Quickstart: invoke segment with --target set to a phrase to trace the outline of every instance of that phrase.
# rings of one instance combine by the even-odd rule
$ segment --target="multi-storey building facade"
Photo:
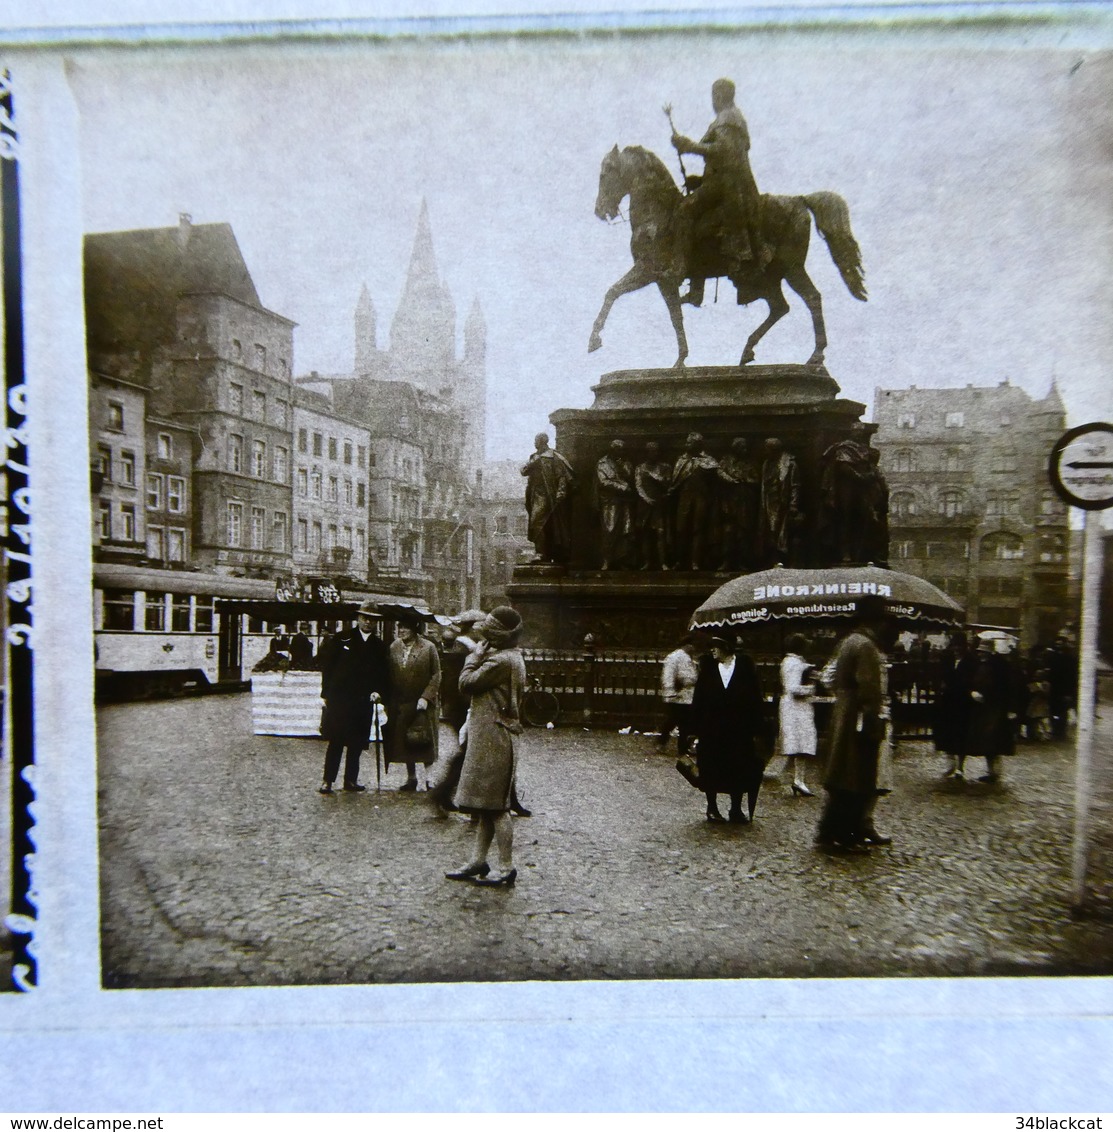
[[[327,577],[346,576],[365,583],[368,577],[368,468],[371,440],[368,428],[335,414],[327,397],[300,388],[295,391],[293,415],[294,532],[293,559],[295,572],[300,576],[319,574]]]
[[[146,480],[146,413],[147,389],[133,382],[94,372],[90,375],[89,412],[92,489],[92,544],[103,561],[139,562],[146,554],[146,517],[144,501],[144,487]]]
[[[1065,411],[1054,384],[1046,397],[1037,401],[1019,388],[1004,382],[996,386],[935,389],[876,389],[873,416],[879,427],[874,439],[890,489],[890,562],[893,568],[916,574],[938,585],[965,606],[970,622],[1018,628],[1026,644],[1049,643],[1072,615],[1068,594],[1069,531],[1067,510],[1048,485],[1046,470],[1049,451],[1065,427]]]
[[[145,520],[146,526],[146,557],[152,563],[171,568],[181,568],[192,561],[192,471],[195,445],[200,448],[199,435],[190,428],[171,420],[148,416],[146,422]]]
[[[293,322],[263,307],[228,224],[193,225],[185,214],[177,227],[91,235],[85,239],[85,283],[88,351],[91,371],[102,379],[126,380],[145,391],[148,415],[188,430],[198,438],[190,486],[189,558],[204,569],[267,577],[291,572],[291,463]],[[172,537],[176,548],[179,528],[165,514],[162,551],[168,557]],[[146,548],[145,530],[137,535]]]
[[[463,357],[456,356],[455,306],[437,271],[427,210],[423,205],[401,302],[391,325],[389,349],[379,349],[376,339],[376,312],[365,287],[355,308],[354,372],[342,374],[313,373],[298,379],[302,387],[327,394],[335,413],[367,427],[371,436],[368,475],[370,577],[378,587],[403,586],[421,593],[438,610],[474,606],[479,599],[481,562],[476,534],[486,418],[485,323],[476,302],[465,325]]]

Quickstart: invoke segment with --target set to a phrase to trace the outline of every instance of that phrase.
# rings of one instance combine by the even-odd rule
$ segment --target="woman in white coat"
[[[786,654],[781,663],[781,690],[779,714],[781,751],[787,758],[788,769],[792,776],[792,791],[794,796],[813,796],[804,780],[804,769],[807,760],[814,759],[817,749],[817,740],[813,701],[815,689],[808,675],[812,667],[802,656],[807,644],[806,640],[801,634],[791,634],[786,641]]]

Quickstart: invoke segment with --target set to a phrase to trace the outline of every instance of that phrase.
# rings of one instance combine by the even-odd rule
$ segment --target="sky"
[[[1108,365],[1113,353],[1113,201],[1108,190],[1113,154],[1107,113],[1113,82],[1111,58],[1078,45],[1016,34],[790,29],[344,43],[72,50],[67,72],[80,115],[85,230],[165,227],[187,211],[196,223],[230,222],[265,306],[295,321],[295,372],[350,370],[353,358],[352,311],[364,282],[376,307],[381,348],[401,293],[421,202],[427,200],[439,269],[456,302],[459,332],[476,296],[488,326],[488,457],[522,457],[553,410],[590,406],[592,385],[608,370],[671,365],[677,351],[664,304],[653,288],[617,301],[596,354],[586,352],[590,327],[607,288],[629,268],[629,227],[593,216],[600,162],[612,145],[644,144],[679,173],[662,105],[670,102],[680,131],[698,137],[711,121],[710,84],[721,75],[733,78],[752,139],[751,164],[761,190],[789,194],[831,189],[845,197],[865,264],[868,304],[848,294],[821,239],[813,233],[807,268],[823,295],[829,342],[826,365],[846,396],[870,406],[875,388],[1012,382],[1041,397],[1056,378],[1072,423],[1110,417]],[[691,365],[734,365],[751,330],[765,317],[764,303],[739,308],[726,280],[698,312],[685,307]],[[758,363],[803,362],[812,350],[811,322],[801,301],[788,291],[791,311],[758,346]]]

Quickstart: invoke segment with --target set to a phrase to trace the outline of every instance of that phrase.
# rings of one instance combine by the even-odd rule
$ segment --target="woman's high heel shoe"
[[[517,874],[517,868],[512,868],[507,872],[495,877],[477,877],[473,883],[484,886],[495,887],[499,886],[506,887],[513,886],[516,880]]]
[[[478,864],[469,865],[459,870],[445,874],[446,879],[457,880],[471,880],[484,877],[490,872],[490,865],[486,862]]]
[[[794,796],[799,796],[810,797],[814,796],[812,791],[809,790],[805,785],[794,782],[792,785],[792,792]]]

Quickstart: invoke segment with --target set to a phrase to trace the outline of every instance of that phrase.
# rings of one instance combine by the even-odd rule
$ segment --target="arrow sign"
[[[1086,510],[1103,510],[1113,505],[1113,425],[1103,422],[1093,422],[1070,430],[1061,437],[1052,450],[1048,467],[1050,481],[1056,492],[1067,504]]]

